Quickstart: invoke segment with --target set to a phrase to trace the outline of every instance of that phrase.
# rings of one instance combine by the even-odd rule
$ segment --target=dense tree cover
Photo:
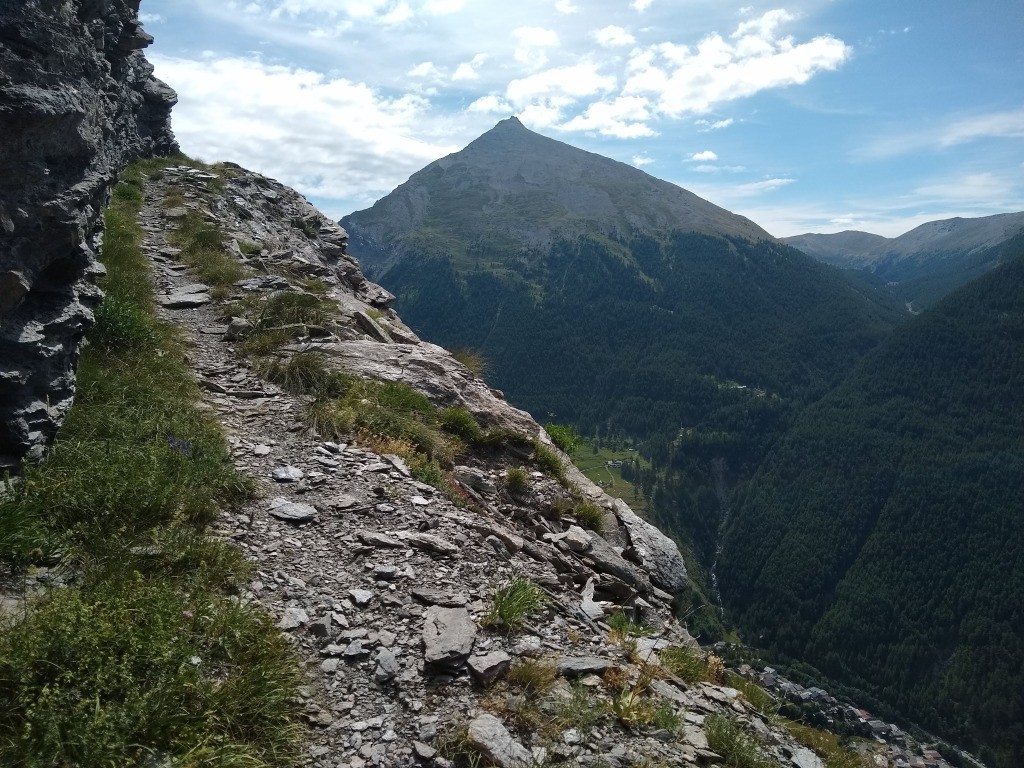
[[[975,748],[1000,767],[1019,766],[1024,755],[1024,380],[1024,254],[956,292],[895,332],[890,340],[866,357],[836,390],[805,409],[735,501],[719,568],[722,596],[751,637],[791,657],[804,659],[829,675],[869,692],[924,724]],[[1024,237],[1012,246],[1024,253]]]

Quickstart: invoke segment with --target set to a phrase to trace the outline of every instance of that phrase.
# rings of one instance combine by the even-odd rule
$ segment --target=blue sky
[[[142,19],[157,41],[147,52],[157,74],[180,92],[173,125],[184,151],[208,161],[230,160],[296,187],[333,218],[367,207],[432,160],[457,150],[512,113],[537,132],[627,162],[750,218],[776,236],[860,229],[892,237],[928,220],[1024,210],[1024,3],[1020,0],[806,0],[735,3],[713,0],[274,0],[142,0]]]

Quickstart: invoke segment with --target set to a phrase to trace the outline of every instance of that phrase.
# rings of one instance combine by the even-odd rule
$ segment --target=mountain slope
[[[952,291],[985,273],[1003,261],[1002,247],[1024,228],[1024,211],[972,219],[956,218],[926,223],[896,238],[886,238],[865,232],[849,231],[833,234],[806,234],[782,240],[819,260],[837,267],[864,271],[890,285],[897,295],[919,307],[928,306]]]
[[[1024,613],[1024,533],[1020,500],[1024,497],[1024,355],[1024,235],[1007,246],[1017,257],[957,292],[900,329],[833,392],[804,411],[740,498],[725,540],[720,572],[723,596],[748,630],[779,650],[817,665],[830,675],[865,690],[934,727],[983,748],[982,755],[1002,766],[1019,765],[1024,753]]]
[[[626,236],[675,228],[755,239],[770,239],[770,235],[747,219],[724,210],[679,187],[657,179],[633,167],[536,134],[514,117],[504,120],[462,150],[430,164],[372,207],[344,218],[341,223],[350,233],[351,243],[369,277],[379,279],[401,257],[418,249],[447,250],[460,261],[501,261],[509,251],[549,248],[557,239],[573,239],[581,233]]]

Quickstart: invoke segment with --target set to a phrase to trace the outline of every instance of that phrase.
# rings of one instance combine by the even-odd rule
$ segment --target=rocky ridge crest
[[[544,430],[439,347],[420,341],[389,307],[391,296],[365,279],[346,250],[346,233],[291,190],[256,174],[228,165],[222,177],[185,167],[171,168],[149,185],[142,223],[166,317],[190,332],[197,375],[228,434],[237,466],[268,484],[267,498],[219,519],[219,532],[236,541],[258,568],[243,599],[260,601],[295,644],[309,681],[300,693],[310,730],[309,766],[451,766],[459,749],[467,748],[498,766],[517,768],[544,764],[692,766],[720,762],[704,733],[711,717],[726,714],[745,725],[783,765],[821,768],[819,759],[747,703],[737,690],[709,682],[687,683],[672,674],[644,677],[668,646],[693,647],[693,641],[673,617],[673,597],[688,581],[676,544],[564,462],[570,483],[601,508],[603,532],[584,529],[572,514],[557,511],[568,493],[562,484],[538,471],[530,472],[525,490],[510,491],[509,472],[530,463],[528,455],[468,453],[450,471],[463,503],[416,479],[403,459],[359,440],[326,440],[303,417],[308,400],[268,382],[240,353],[249,327],[179,263],[173,234],[185,217],[197,215],[224,231],[226,248],[250,274],[233,285],[226,300],[254,303],[324,285],[339,310],[322,327],[298,323],[286,329],[293,339],[275,353],[283,358],[315,351],[349,374],[409,384],[439,406],[462,406],[482,424],[504,426],[551,444]],[[544,605],[515,632],[487,627],[496,590],[517,578],[533,583],[544,593]],[[603,715],[584,727],[562,723],[558,714],[574,696],[603,713],[618,699],[622,716]],[[507,680],[511,669],[551,670],[550,692],[524,691]],[[635,701],[659,705],[674,728],[628,722]],[[617,615],[654,629],[649,637],[616,633],[609,623]],[[169,185],[184,204],[160,207]]]
[[[157,79],[141,51],[153,41],[138,21],[139,0],[37,0],[0,3],[0,459],[0,466],[12,466],[24,455],[37,459],[62,422],[73,396],[78,348],[101,297],[94,280],[102,270],[96,259],[102,228],[102,213],[117,173],[135,158],[177,151],[170,125],[170,110],[177,98],[172,90]]]

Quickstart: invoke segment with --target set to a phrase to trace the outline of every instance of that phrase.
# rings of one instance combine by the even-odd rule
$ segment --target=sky
[[[755,221],[775,236],[857,229],[893,237],[929,220],[1024,211],[1024,2],[1020,0],[743,0],[374,0],[142,0],[141,19],[156,41],[146,52],[158,76],[179,91],[172,124],[184,152],[209,162],[230,160],[297,188],[333,219],[368,207],[428,163],[458,150],[511,114],[538,133],[631,164]]]

